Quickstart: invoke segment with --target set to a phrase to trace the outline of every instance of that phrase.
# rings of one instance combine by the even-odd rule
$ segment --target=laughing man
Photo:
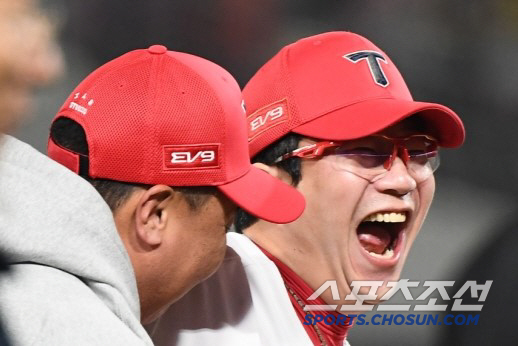
[[[278,225],[262,221],[241,210],[236,223],[238,234],[228,234],[228,250],[224,264],[216,275],[200,285],[164,315],[158,324],[151,328],[156,345],[198,345],[343,345],[349,325],[303,324],[306,314],[303,308],[308,304],[336,304],[338,311],[322,312],[339,317],[341,306],[356,302],[343,300],[352,290],[352,280],[394,281],[399,279],[404,263],[429,209],[435,190],[434,172],[439,164],[438,147],[459,147],[464,140],[464,129],[461,121],[453,111],[441,105],[414,101],[400,73],[386,54],[365,38],[349,32],[330,32],[303,39],[285,47],[258,71],[243,90],[248,116],[250,153],[256,165],[276,177],[295,186],[307,199],[306,209],[299,219],[289,224]],[[308,297],[328,280],[336,280],[341,299],[334,300],[329,289],[317,299],[308,303]],[[375,297],[363,303],[376,305],[389,288],[382,286]],[[357,292],[365,295],[368,286]]]

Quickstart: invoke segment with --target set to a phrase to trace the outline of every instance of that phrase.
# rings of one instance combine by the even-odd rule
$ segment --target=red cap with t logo
[[[253,214],[268,221],[283,223],[294,221],[302,212],[305,204],[303,198],[296,190],[252,166],[249,159],[246,125],[240,89],[234,78],[223,68],[205,59],[185,53],[169,51],[164,46],[156,45],[146,49],[134,50],[103,65],[81,82],[64,103],[54,120],[64,117],[74,120],[84,128],[88,144],[88,156],[80,155],[58,145],[50,137],[48,151],[49,156],[77,173],[91,177],[141,184],[163,184],[173,186],[216,186],[239,206]]]
[[[462,121],[451,109],[439,104],[414,101],[399,71],[387,55],[370,41],[359,35],[348,32],[330,32],[302,39],[285,47],[271,59],[255,74],[244,88],[243,93],[247,108],[248,130],[250,153],[253,156],[270,144],[289,132],[294,132],[310,137],[331,140],[349,140],[371,135],[407,117],[418,114],[425,121],[426,127],[442,147],[458,147],[463,143],[465,134]]]

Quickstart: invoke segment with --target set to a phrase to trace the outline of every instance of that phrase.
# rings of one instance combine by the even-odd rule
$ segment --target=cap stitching
[[[145,126],[151,131],[145,131],[147,134],[147,141],[150,145],[147,146],[147,156],[144,161],[148,163],[145,166],[146,172],[145,176],[148,178],[152,175],[153,179],[146,179],[153,182],[155,175],[151,168],[153,165],[153,161],[156,156],[153,151],[159,148],[154,147],[158,140],[158,129],[157,122],[152,121],[154,114],[156,115],[158,95],[162,92],[163,79],[165,74],[159,74],[160,68],[164,60],[164,54],[153,54],[149,84],[152,94],[150,107],[148,107],[148,113],[146,116]]]

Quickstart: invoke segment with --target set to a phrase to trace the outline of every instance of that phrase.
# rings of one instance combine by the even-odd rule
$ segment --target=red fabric
[[[291,288],[304,305],[308,304],[307,298],[314,292],[301,278],[286,265],[265,250],[259,246],[259,247],[269,259],[273,261],[279,270],[286,285]],[[348,332],[351,326],[347,320],[343,325],[337,324],[328,325],[323,322],[317,322],[317,325],[323,338],[328,346],[342,346],[346,338]],[[314,345],[320,345],[321,341],[313,325],[307,325],[303,324],[306,313],[292,294],[288,292],[292,304],[300,320]],[[311,314],[320,314],[324,315],[324,319],[330,315],[334,316],[334,321],[340,314],[336,311],[312,311]],[[322,298],[318,298],[310,303],[313,304],[326,305],[327,303]]]
[[[79,154],[74,153],[70,151],[66,150],[59,146],[49,137],[48,144],[48,155],[72,171],[77,174],[79,173],[79,169],[80,163]]]
[[[185,53],[169,51],[163,46],[155,45],[147,49],[133,50],[101,66],[82,81],[67,99],[54,119],[62,117],[72,119],[81,125],[88,141],[89,157],[88,175],[92,178],[99,178],[125,182],[152,185],[163,184],[173,186],[217,186],[231,199],[244,209],[262,219],[277,223],[293,222],[304,211],[305,203],[304,198],[298,191],[251,165],[248,150],[247,125],[240,87],[233,77],[221,67],[205,59]],[[78,173],[78,163],[77,158],[49,142],[49,157]],[[272,117],[279,117],[279,110],[272,110]]]
[[[375,133],[401,120],[417,113],[424,118],[430,134],[437,138],[441,146],[450,147],[460,146],[464,140],[465,132],[461,119],[450,109],[440,104],[414,101],[403,78],[397,68],[386,54],[373,43],[361,36],[350,32],[337,31],[324,33],[304,38],[283,48],[258,70],[243,89],[243,94],[246,104],[249,128],[258,130],[249,134],[251,158],[278,139],[290,132],[298,133],[307,137],[329,140],[349,140],[364,137]],[[264,109],[285,99],[282,116],[278,113],[277,123],[268,122]]]

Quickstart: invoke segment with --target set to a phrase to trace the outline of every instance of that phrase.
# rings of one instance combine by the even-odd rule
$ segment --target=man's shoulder
[[[7,334],[15,345],[27,345],[31,344],[46,345],[63,345],[67,344],[82,345],[148,345],[150,344],[138,338],[96,295],[89,286],[77,277],[61,270],[52,267],[27,263],[12,265],[10,272],[0,278],[0,312]]]
[[[47,185],[51,186],[53,190],[64,195],[70,194],[71,187],[77,196],[80,192],[89,195],[98,196],[93,187],[83,179],[62,165],[37,150],[28,144],[21,141],[11,136],[0,133],[0,168],[2,171],[2,178],[13,184],[18,187],[23,186],[24,180],[29,180],[25,183],[34,191],[34,185],[38,183],[38,187]],[[99,196],[98,200],[103,200]]]

